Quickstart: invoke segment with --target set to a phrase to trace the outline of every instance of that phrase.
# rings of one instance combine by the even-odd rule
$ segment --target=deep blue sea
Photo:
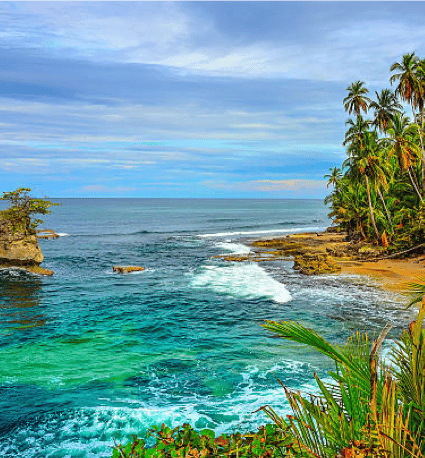
[[[317,200],[109,199],[59,199],[60,205],[44,218],[43,227],[53,229],[62,235],[59,239],[39,241],[45,258],[43,266],[56,272],[53,277],[40,277],[13,270],[0,270],[0,457],[110,457],[113,441],[124,442],[134,434],[143,434],[150,425],[163,423],[174,425],[189,422],[198,428],[210,427],[218,432],[254,429],[268,420],[257,409],[267,403],[283,414],[290,412],[277,377],[290,388],[315,392],[314,371],[324,378],[333,365],[307,348],[272,337],[261,326],[265,319],[296,320],[319,331],[334,342],[342,342],[357,329],[376,335],[386,322],[395,324],[395,334],[411,317],[395,295],[380,292],[364,279],[339,276],[304,277],[292,269],[292,262],[234,263],[217,260],[216,255],[249,252],[246,240],[303,231],[321,231],[330,224],[324,204]],[[124,275],[112,273],[112,265],[142,265],[146,271]]]

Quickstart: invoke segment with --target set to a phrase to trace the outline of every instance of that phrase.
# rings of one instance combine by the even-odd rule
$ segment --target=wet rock
[[[144,267],[138,266],[113,266],[113,271],[116,272],[123,274],[124,273],[129,273],[139,271],[144,271],[145,269]]]
[[[36,234],[38,239],[54,239],[59,238],[59,235],[54,231],[50,229],[42,229],[35,231],[38,233]]]
[[[303,274],[310,275],[314,275],[335,273],[340,271],[341,267],[334,261],[332,257],[326,254],[314,252],[315,253],[304,253],[294,258],[294,264],[293,268]]]

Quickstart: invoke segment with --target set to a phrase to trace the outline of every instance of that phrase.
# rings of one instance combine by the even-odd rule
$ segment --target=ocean
[[[45,216],[42,227],[53,229],[61,235],[59,239],[39,241],[45,258],[43,266],[56,272],[53,277],[39,277],[11,269],[0,271],[0,457],[111,457],[113,442],[125,442],[135,434],[143,435],[151,425],[165,423],[171,426],[188,422],[197,428],[211,427],[216,433],[253,430],[268,420],[258,408],[267,404],[283,415],[290,411],[278,379],[290,388],[315,393],[314,372],[325,379],[332,364],[310,349],[273,337],[261,327],[264,320],[296,320],[320,332],[332,342],[343,343],[355,330],[368,331],[373,339],[387,322],[395,326],[386,347],[413,316],[413,311],[404,311],[399,296],[377,290],[371,282],[361,278],[328,275],[312,277],[302,275],[292,269],[292,262],[246,263],[225,262],[215,257],[221,254],[248,253],[248,240],[294,233],[324,230],[330,223],[325,205],[318,200],[166,199],[57,199],[61,205]],[[123,275],[111,272],[113,265],[142,265],[145,271]]]

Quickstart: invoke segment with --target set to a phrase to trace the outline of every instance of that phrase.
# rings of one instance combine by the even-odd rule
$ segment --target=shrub
[[[7,209],[0,211],[0,219],[9,224],[12,234],[18,232],[24,234],[34,234],[37,226],[44,221],[40,219],[33,219],[33,215],[38,214],[46,214],[50,213],[49,207],[59,205],[43,199],[32,198],[29,194],[31,188],[18,188],[17,190],[9,192],[4,192],[3,196],[0,200],[5,200],[9,202],[9,206]]]

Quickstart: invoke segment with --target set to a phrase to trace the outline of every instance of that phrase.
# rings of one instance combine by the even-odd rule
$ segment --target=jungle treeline
[[[334,167],[326,177],[333,190],[324,201],[331,206],[330,216],[339,229],[347,231],[350,238],[370,241],[391,250],[402,250],[425,243],[425,158],[424,135],[425,109],[425,60],[412,53],[403,55],[401,61],[391,64],[389,82],[391,87],[376,91],[373,98],[363,81],[353,82],[347,89],[347,96],[343,99],[344,108],[350,117],[346,122],[347,128],[343,144],[346,148],[347,157],[340,167]]]

